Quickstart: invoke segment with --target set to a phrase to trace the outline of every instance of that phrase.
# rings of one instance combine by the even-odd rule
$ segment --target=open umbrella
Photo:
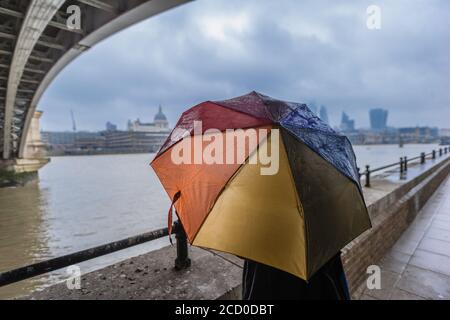
[[[307,280],[344,246],[371,226],[366,206],[363,198],[353,149],[347,138],[337,133],[302,104],[277,100],[256,92],[252,92],[243,96],[223,101],[207,101],[195,106],[183,113],[172,133],[151,163],[174,206],[191,244],[230,253],[283,270]],[[169,212],[169,226],[172,216]]]

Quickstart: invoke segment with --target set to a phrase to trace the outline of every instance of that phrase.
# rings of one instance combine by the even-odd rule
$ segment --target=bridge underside
[[[80,54],[108,36],[133,24],[191,0],[0,0],[0,158],[7,159],[23,158],[26,144],[27,134],[39,100],[45,90],[55,76],[71,61]],[[79,6],[81,14],[81,27],[77,29],[68,28],[67,21],[73,12],[67,13],[67,8],[73,5]]]

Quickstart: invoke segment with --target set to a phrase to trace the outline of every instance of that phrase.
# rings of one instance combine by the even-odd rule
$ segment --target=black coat
[[[315,300],[319,299],[330,300],[350,300],[350,296],[345,275],[339,253],[337,254],[318,271],[313,275],[311,279],[307,282],[291,274],[269,266],[249,260],[245,260],[243,274],[242,296],[244,300],[272,300],[276,299],[291,300],[306,300],[311,299]]]

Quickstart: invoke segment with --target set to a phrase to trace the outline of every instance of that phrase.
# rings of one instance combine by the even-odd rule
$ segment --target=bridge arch
[[[136,23],[192,0],[30,0],[0,0],[0,149],[3,159],[23,158],[26,145],[27,134],[38,103],[45,90],[60,71],[79,55],[107,37]],[[72,30],[67,27],[66,20],[70,16],[66,12],[67,7],[74,4],[80,7],[82,14],[82,22],[81,29]]]

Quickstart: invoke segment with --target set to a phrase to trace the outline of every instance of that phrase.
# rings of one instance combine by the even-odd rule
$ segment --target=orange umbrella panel
[[[211,134],[188,136],[181,140],[152,161],[151,165],[157,174],[170,199],[174,199],[175,193],[180,192],[180,198],[175,202],[175,207],[189,240],[193,240],[205,218],[212,208],[218,196],[228,181],[253,152],[257,150],[260,141],[265,140],[270,131],[270,127],[261,127],[245,129],[210,133]]]

